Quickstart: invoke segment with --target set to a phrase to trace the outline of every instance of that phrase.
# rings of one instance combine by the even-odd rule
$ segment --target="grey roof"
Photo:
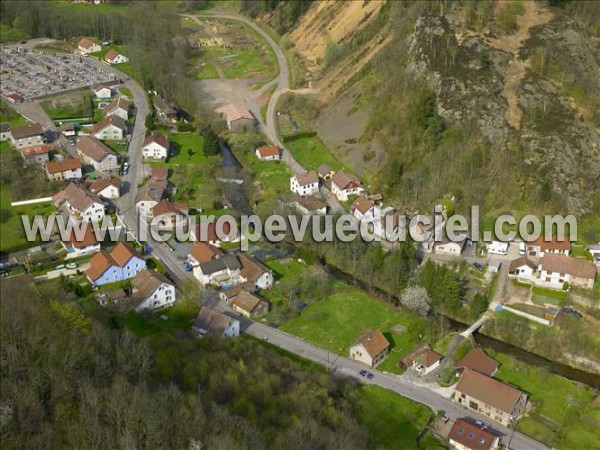
[[[0,123],[0,132],[4,133],[5,132],[9,131],[10,127],[8,122],[4,122]]]
[[[196,319],[192,328],[197,332],[203,335],[210,335],[221,336],[227,327],[231,322],[236,320],[222,313],[207,307],[202,307]]]
[[[165,194],[165,189],[155,184],[151,183],[146,183],[139,189],[136,198],[136,203],[142,201],[152,201],[160,202],[163,198]]]
[[[200,264],[200,268],[203,274],[207,275],[211,274],[228,269],[231,270],[236,270],[242,268],[239,259],[235,255],[227,254],[222,257],[214,259],[205,263]]]

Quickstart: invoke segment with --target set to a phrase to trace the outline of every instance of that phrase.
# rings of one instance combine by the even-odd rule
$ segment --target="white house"
[[[241,253],[238,258],[241,265],[240,275],[244,280],[246,282],[251,283],[254,289],[263,290],[271,288],[274,283],[274,279],[272,271],[252,257]]]
[[[143,144],[142,148],[143,158],[161,159],[165,159],[167,158],[170,145],[169,139],[165,136],[160,133],[156,132],[146,138]]]
[[[208,336],[227,337],[237,337],[240,333],[240,321],[210,308],[203,306],[200,311],[191,329],[200,337]]]
[[[163,199],[155,205],[147,216],[147,220],[151,222],[160,229],[172,229],[178,226],[187,225],[187,215],[188,207],[180,203],[169,201]]]
[[[571,257],[561,254],[556,254],[546,253],[540,260],[538,268],[539,276],[538,284],[555,289],[562,289],[565,282],[570,286],[579,287],[589,289],[593,288],[596,275],[596,268],[594,263],[581,259]]]
[[[107,146],[95,138],[88,136],[83,136],[78,138],[76,146],[76,151],[83,162],[92,166],[95,171],[106,174],[117,174],[119,168],[117,154]]]
[[[379,330],[375,330],[361,337],[349,350],[350,358],[361,362],[371,367],[376,367],[387,355],[389,350],[390,344],[384,336]]]
[[[69,239],[65,241],[61,241],[62,246],[64,247],[67,253],[67,258],[76,258],[87,254],[99,252],[101,250],[101,246],[94,232],[92,225],[88,223],[85,227],[82,239],[78,239],[78,235],[75,231],[69,234]]]
[[[280,160],[280,149],[275,146],[263,146],[256,149],[255,152],[256,156],[262,161],[271,161]]]
[[[301,196],[305,196],[314,194],[319,192],[319,179],[316,171],[312,171],[302,174],[291,177],[290,182],[290,187],[291,191]]]
[[[103,202],[98,196],[72,183],[70,183],[64,190],[56,194],[52,197],[54,205],[58,208],[63,206],[69,214],[71,219],[78,223],[81,222],[97,222],[102,220],[105,215],[105,210]]]
[[[35,146],[40,146],[44,144],[44,132],[42,126],[39,124],[32,124],[28,125],[10,127],[10,132],[9,139],[12,146],[17,149]]]
[[[165,194],[165,189],[158,185],[148,182],[140,188],[136,197],[136,209],[139,216],[146,220],[153,217],[153,213],[152,209],[162,200]]]
[[[59,180],[57,181],[66,180],[68,181],[73,180],[78,180],[82,178],[82,173],[81,169],[82,165],[79,159],[71,158],[73,159],[65,159],[61,161],[54,161],[46,163],[46,173],[49,180]]]
[[[358,179],[352,175],[344,172],[336,172],[331,178],[331,190],[338,200],[342,202],[347,201],[349,196],[354,195],[359,195],[363,193],[364,189]]]
[[[89,190],[94,193],[103,198],[111,200],[115,200],[120,197],[121,181],[119,178],[113,177],[99,179],[90,185]]]
[[[540,258],[547,254],[558,254],[568,256],[570,253],[571,246],[567,236],[565,236],[563,240],[558,240],[557,236],[547,239],[542,235],[535,240],[527,243],[527,255],[536,258]]]
[[[125,120],[121,117],[117,115],[110,115],[91,127],[89,134],[97,139],[104,140],[123,140],[127,132],[127,128]]]
[[[107,63],[112,64],[118,64],[125,63],[129,62],[129,58],[124,55],[114,50],[115,49],[110,49],[106,54],[104,58]]]
[[[216,258],[204,263],[201,263],[197,266],[193,268],[193,274],[200,282],[204,286],[211,285],[222,286],[232,286],[241,283],[245,281],[240,274],[241,265],[238,257],[232,254],[226,254],[221,257]]]
[[[437,368],[438,368],[442,359],[442,356],[435,352],[426,344],[419,346],[412,351],[400,361],[400,366],[405,369],[411,368],[421,375],[427,375]]]
[[[442,242],[435,243],[434,246],[436,254],[449,255],[460,256],[466,244],[466,239],[459,241],[454,242],[449,240],[445,238]]]
[[[101,45],[98,44],[91,40],[87,38],[81,38],[78,42],[78,50],[84,55],[86,55],[90,53],[95,53],[101,51],[102,49]]]
[[[0,124],[0,141],[6,141],[10,139],[10,126],[8,122],[3,122],[1,123]]]
[[[100,83],[99,83],[92,88],[92,92],[96,99],[110,99],[112,96],[112,91],[110,87],[104,84]]]
[[[176,299],[176,293],[175,288],[172,283],[161,274],[147,269],[143,269],[131,280],[132,292],[131,299],[133,303],[134,311],[139,312],[146,310],[153,310],[169,306],[174,304]]]
[[[524,256],[516,259],[511,262],[509,269],[509,276],[526,282],[533,282],[536,272],[536,267],[535,263],[528,259],[528,258]]]
[[[493,241],[487,244],[487,250],[488,254],[492,254],[505,255],[508,253],[509,243],[507,242]]]
[[[129,113],[130,103],[128,99],[122,96],[118,96],[105,108],[104,112],[106,117],[115,116],[119,117],[125,121],[129,119]]]

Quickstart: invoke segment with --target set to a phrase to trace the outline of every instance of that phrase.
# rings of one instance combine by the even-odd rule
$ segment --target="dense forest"
[[[1,293],[1,365],[2,385],[0,418],[3,447],[36,449],[59,448],[187,448],[191,449],[212,448],[232,449],[237,448],[365,448],[370,433],[357,420],[357,391],[348,381],[338,380],[270,350],[248,338],[228,340],[207,338],[200,340],[160,336],[141,338],[84,314],[74,295],[57,286],[45,284],[42,290],[20,282],[3,281]]]

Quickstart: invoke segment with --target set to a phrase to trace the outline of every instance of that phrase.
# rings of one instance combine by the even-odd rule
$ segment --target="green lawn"
[[[200,164],[206,162],[206,157],[204,154],[204,137],[195,131],[190,133],[167,133],[175,150],[175,154],[168,161],[169,165],[174,164]],[[191,148],[191,156],[189,151]]]
[[[416,443],[417,435],[423,431],[432,413],[430,409],[378,386],[369,385],[358,387],[359,402],[359,417],[361,421],[370,431],[371,438],[369,442],[369,449],[402,449],[417,448]],[[428,438],[422,448],[444,448],[433,439]]]
[[[340,355],[347,355],[350,346],[369,330],[380,329],[391,343],[390,355],[378,368],[399,374],[400,370],[397,366],[399,359],[419,343],[419,333],[427,334],[423,320],[410,314],[397,310],[374,298],[358,288],[335,280],[331,280],[334,289],[332,294],[318,301],[282,325],[282,330],[301,337],[310,342],[323,348],[328,348]],[[269,266],[278,273],[283,273],[282,280],[291,272],[294,277],[299,271],[293,265],[285,270],[282,262],[268,262]],[[391,330],[396,325],[405,326],[405,331],[399,335]],[[265,296],[277,295],[267,290]]]
[[[316,169],[322,164],[326,164],[335,170],[343,170],[351,172],[351,170],[338,161],[321,140],[315,132],[308,132],[293,136],[284,137],[284,142],[286,146],[290,151],[294,157],[302,166],[308,170],[312,170]]]
[[[254,152],[249,149],[232,149],[237,160],[241,163],[244,168],[255,175],[255,180],[260,182],[263,190],[270,190],[277,194],[289,192],[290,186],[290,179],[292,173],[288,166],[282,162],[274,161],[262,161],[257,158]]]
[[[0,101],[0,122],[8,122],[12,126],[24,125],[28,121],[22,116],[3,102]],[[6,144],[4,141],[2,144]]]
[[[115,140],[104,140],[103,143],[109,147],[114,151],[118,153],[125,153],[127,150],[127,141]]]
[[[56,120],[67,118],[94,117],[93,104],[89,91],[83,90],[78,92],[59,95],[42,101],[41,100],[40,105],[45,111],[51,119]]]
[[[11,207],[11,201],[16,201],[11,196],[10,185],[2,185],[0,191],[0,225],[1,229],[0,240],[0,252],[4,252],[8,253],[12,252],[33,246],[34,242],[28,242],[25,235],[20,215],[26,215],[30,216],[32,221],[34,215],[39,214],[46,216],[55,210],[50,203],[44,203],[27,206]],[[5,147],[3,141],[2,146],[3,152]],[[41,242],[39,237],[35,242]]]
[[[532,289],[532,300],[537,303],[546,303],[555,305],[559,306],[564,304],[569,294],[567,291],[560,291],[541,287],[535,286]]]
[[[0,23],[0,43],[3,44],[9,42],[14,42],[22,40],[28,38],[23,32],[4,23]]]
[[[118,89],[120,93],[128,98],[128,99],[133,100],[133,95],[130,89],[126,87],[119,87],[119,89]]]
[[[490,355],[500,362],[500,369],[495,377],[518,387],[529,395],[529,400],[536,405],[536,410],[520,422],[518,428],[523,432],[553,447],[566,449],[593,448],[600,439],[600,405],[591,405],[598,393],[589,388],[557,375],[551,374],[545,370],[524,364],[509,356],[490,352]]]

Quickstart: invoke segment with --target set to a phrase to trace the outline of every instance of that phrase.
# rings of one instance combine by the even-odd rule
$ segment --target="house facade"
[[[593,289],[596,273],[596,268],[594,264],[586,260],[570,257],[563,254],[551,253],[545,253],[541,259],[538,267],[539,275],[538,285],[556,289],[563,289],[565,282],[569,285],[586,289]]]
[[[386,338],[384,336],[379,329],[366,334],[357,341],[350,349],[350,358],[361,362],[371,367],[375,367],[384,360],[388,353],[390,345]]]
[[[112,101],[105,109],[104,112],[106,117],[116,116],[119,117],[125,121],[128,120],[129,116],[130,102],[124,96],[119,96]]]
[[[32,147],[21,148],[19,151],[26,165],[41,164],[46,164],[49,160],[50,146],[46,145],[37,145]]]
[[[526,257],[522,256],[512,261],[510,265],[508,276],[514,278],[527,282],[532,282],[536,273],[536,267],[535,263]]]
[[[145,268],[146,264],[142,255],[126,243],[121,242],[109,253],[102,251],[96,254],[90,261],[90,266],[85,273],[92,284],[96,286],[134,278],[140,272]]]
[[[319,179],[316,171],[310,171],[303,174],[297,175],[290,178],[290,188],[292,192],[302,197],[315,194],[319,192]]]
[[[547,254],[559,254],[565,256],[569,256],[571,248],[570,242],[566,236],[560,241],[555,235],[554,237],[547,239],[542,235],[533,241],[526,243],[527,249],[527,255],[533,258],[540,258]]]
[[[138,313],[145,310],[154,310],[170,306],[174,304],[176,300],[176,293],[175,288],[172,283],[159,273],[147,269],[143,269],[131,280],[132,290],[132,298],[134,309]]]
[[[459,450],[496,450],[500,449],[500,438],[496,435],[491,433],[489,428],[482,423],[471,420],[458,418],[454,423],[448,436],[449,443],[452,449]]]
[[[255,127],[256,123],[255,119],[249,109],[242,105],[238,104],[228,104],[215,110],[216,113],[221,115],[225,120],[230,131],[243,132],[253,131]]]
[[[92,88],[92,92],[95,98],[98,99],[104,100],[105,99],[110,99],[112,96],[112,91],[110,87],[106,85],[102,84],[97,84]]]
[[[104,60],[110,64],[118,64],[125,63],[129,62],[129,58],[124,55],[112,49],[110,49],[106,54]]]
[[[261,290],[267,290],[273,286],[274,282],[273,272],[268,268],[251,256],[245,254],[241,254],[237,257],[240,262],[241,266],[240,274],[244,281],[250,283],[254,289]]]
[[[67,253],[67,258],[76,258],[87,254],[100,252],[101,248],[100,242],[97,239],[91,224],[88,224],[85,228],[84,233],[81,239],[79,239],[76,232],[71,232],[67,241],[61,241],[61,244]]]
[[[89,191],[74,184],[70,183],[64,190],[58,193],[53,196],[53,202],[55,206],[65,208],[71,219],[77,223],[84,222],[99,222],[105,217],[105,208],[101,199],[97,196]]]
[[[478,412],[507,427],[517,420],[524,414],[527,402],[527,398],[526,394],[515,388],[472,370],[465,369],[455,389],[454,401],[466,408]]]
[[[76,146],[76,150],[78,155],[83,162],[92,166],[95,171],[106,174],[117,174],[119,169],[118,159],[117,155],[114,151],[94,137],[84,136],[78,139]]]
[[[365,191],[358,179],[352,175],[344,172],[336,172],[331,178],[331,190],[338,200],[338,201],[343,202],[347,201],[350,196],[355,195],[359,195],[365,192]]]
[[[72,158],[74,159],[65,159],[62,161],[56,161],[48,162],[46,166],[46,173],[49,180],[59,181],[66,180],[68,181],[73,180],[79,180],[82,178],[81,161],[78,159]]]
[[[199,337],[212,336],[228,338],[234,337],[238,337],[240,333],[240,321],[203,305],[192,327],[192,331]]]
[[[8,122],[4,122],[0,123],[0,142],[4,141],[8,141],[10,138],[10,126]]]
[[[121,140],[125,138],[127,130],[125,119],[124,119],[118,115],[110,115],[94,125],[90,130],[90,135],[100,140]]]
[[[435,252],[437,254],[445,255],[460,256],[466,244],[466,239],[459,241],[451,241],[444,239],[443,241],[434,244]]]
[[[103,198],[111,200],[117,200],[120,196],[121,182],[120,178],[112,177],[100,179],[92,183],[89,188],[90,191]]]
[[[276,161],[280,160],[280,149],[275,146],[264,146],[256,149],[255,152],[256,156],[262,161]]]
[[[86,38],[81,38],[78,42],[78,50],[84,55],[88,55],[86,54],[100,52],[102,49],[101,45],[100,45],[96,43],[90,39]]]
[[[12,146],[16,149],[20,149],[28,147],[39,146],[44,145],[44,132],[42,126],[39,124],[31,124],[29,125],[10,127],[10,135],[9,139]]]
[[[212,285],[224,287],[225,286],[233,286],[241,283],[245,281],[240,274],[241,265],[237,257],[232,254],[226,254],[221,257],[216,258],[205,263],[201,263],[197,266],[193,268],[193,275],[203,286]]]
[[[418,347],[406,356],[400,360],[399,364],[401,368],[406,369],[404,370],[411,369],[422,375],[426,375],[438,368],[442,359],[442,356],[433,351],[427,344],[425,344]]]
[[[270,306],[269,302],[262,298],[243,289],[229,302],[233,310],[248,318],[253,318],[261,316],[269,312]]]
[[[152,223],[160,229],[173,229],[177,226],[182,226],[187,225],[187,216],[188,206],[179,203],[166,200],[162,200],[152,207],[150,214],[146,217],[148,221],[152,220]]]
[[[159,133],[153,133],[152,135],[148,136],[144,142],[142,147],[142,151],[144,159],[166,159],[168,155],[170,144],[169,139],[165,136]]]
[[[325,202],[314,196],[304,196],[304,197],[294,194],[292,200],[289,204],[291,206],[298,210],[301,214],[306,215],[325,215],[327,212],[327,205]]]

